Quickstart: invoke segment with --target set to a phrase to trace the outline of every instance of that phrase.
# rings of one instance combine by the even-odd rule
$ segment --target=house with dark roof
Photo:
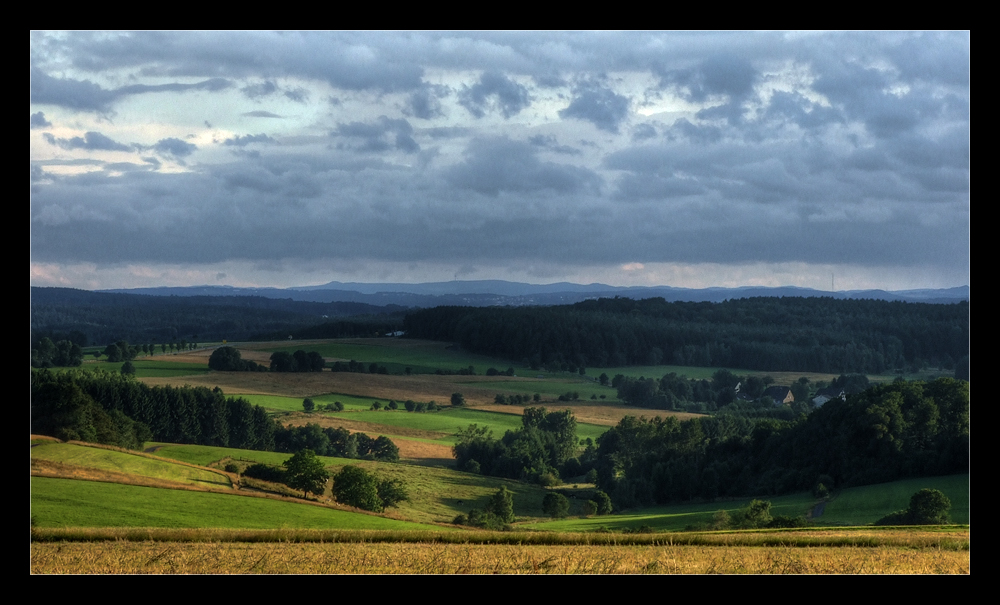
[[[765,390],[762,396],[767,396],[772,398],[776,405],[786,405],[794,402],[794,397],[789,387],[772,385]]]

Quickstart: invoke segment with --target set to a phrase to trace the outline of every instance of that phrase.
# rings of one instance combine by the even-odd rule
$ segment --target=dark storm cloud
[[[390,119],[385,116],[380,116],[376,122],[372,123],[353,122],[348,124],[339,124],[337,130],[333,134],[355,141],[347,144],[351,148],[361,151],[374,152],[380,152],[394,148],[409,153],[415,153],[421,149],[412,137],[413,129],[406,119]]]
[[[30,124],[30,129],[48,127],[52,126],[52,123],[47,120],[46,119],[43,112],[36,112],[38,113],[30,114],[29,122]]]
[[[466,108],[475,118],[483,118],[487,112],[498,112],[506,119],[516,115],[531,104],[531,99],[527,88],[506,77],[502,73],[489,71],[482,74],[478,82],[470,87],[465,87],[459,94],[459,104]]]
[[[274,139],[263,133],[255,135],[238,135],[234,137],[225,139],[222,145],[230,146],[243,147],[252,143],[276,143]]]
[[[574,118],[588,121],[594,124],[597,128],[613,133],[617,133],[620,125],[628,116],[630,101],[627,97],[616,94],[612,90],[600,87],[592,87],[577,92],[573,100],[567,108],[559,111],[559,116],[563,118]]]
[[[568,165],[539,161],[531,145],[504,138],[474,139],[466,150],[465,161],[451,168],[445,176],[453,185],[494,196],[503,191],[526,192],[544,190],[549,190],[554,193],[572,193],[597,190],[603,180],[596,174],[584,168]]]
[[[127,145],[117,142],[106,136],[97,132],[88,132],[82,137],[74,137],[67,139],[57,138],[49,133],[43,133],[43,136],[48,143],[67,150],[78,149],[112,151],[133,151],[133,146]]]

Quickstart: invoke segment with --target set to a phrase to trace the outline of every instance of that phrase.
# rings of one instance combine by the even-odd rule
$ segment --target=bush
[[[304,398],[302,405],[305,412],[313,412],[316,408],[314,401],[310,398]]]
[[[243,471],[243,476],[276,483],[285,483],[286,479],[286,475],[285,471],[279,468],[258,463],[249,466]]]
[[[751,501],[747,507],[737,512],[732,519],[732,526],[743,529],[750,529],[766,527],[772,520],[770,513],[771,503],[768,501],[754,500]]]
[[[935,489],[924,488],[920,490],[911,496],[909,508],[889,514],[876,521],[875,525],[936,525],[949,523],[948,513],[950,512],[951,502],[943,493]]]
[[[598,490],[594,493],[593,501],[597,504],[597,514],[602,515],[607,515],[612,513],[613,507],[610,497],[604,491]]]
[[[939,490],[925,488],[915,493],[910,499],[909,512],[912,523],[920,525],[943,524],[949,523],[948,513],[950,512],[951,504],[950,500]]]
[[[543,511],[550,516],[554,518],[562,518],[567,516],[569,511],[569,500],[563,495],[558,493],[552,492],[545,496],[543,500]]]

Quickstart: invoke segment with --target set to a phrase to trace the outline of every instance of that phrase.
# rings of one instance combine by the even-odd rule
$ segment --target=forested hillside
[[[248,340],[280,338],[301,329],[318,330],[330,336],[372,336],[373,332],[399,329],[402,307],[392,306],[383,307],[351,302],[321,303],[247,296],[235,297],[212,296],[168,297],[93,292],[64,288],[30,288],[32,343],[47,335],[54,342],[66,339],[83,346],[89,343],[102,345],[119,340],[161,343],[183,338],[194,341],[219,340]],[[328,322],[323,331],[314,326]],[[352,321],[343,318],[363,316]]]
[[[568,306],[513,308],[440,307],[415,311],[404,317],[406,336],[456,342],[469,351],[506,358],[538,367],[595,367],[662,364],[723,367],[770,371],[807,371],[829,373],[881,373],[898,368],[930,366],[952,368],[969,354],[969,302],[947,305],[822,298],[749,298],[716,303],[665,302],[662,298],[639,300],[617,298],[588,301]]]
[[[815,489],[823,482],[825,489],[887,482],[903,478],[952,474],[969,471],[969,382],[944,378],[929,383],[900,381],[871,388],[845,400],[834,399],[809,414],[789,421],[732,414],[722,414],[680,422],[674,417],[649,419],[628,417],[598,439],[596,467],[599,487],[610,494],[618,507],[646,506],[690,499],[776,494]]]

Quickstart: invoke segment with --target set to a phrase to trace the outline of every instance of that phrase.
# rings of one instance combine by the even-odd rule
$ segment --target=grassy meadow
[[[420,524],[374,515],[279,499],[149,487],[102,482],[42,477],[31,477],[31,513],[34,526],[42,528],[77,527],[207,528],[256,529],[292,528],[305,529],[374,529],[401,530],[427,528]]]
[[[329,483],[323,495],[311,500],[256,492],[221,470],[227,462],[281,465],[291,454],[206,446],[148,443],[145,455],[44,439],[31,441],[31,573],[727,573],[969,573],[968,528],[892,529],[861,527],[886,514],[906,507],[911,494],[925,486],[940,489],[953,500],[952,521],[969,523],[969,475],[903,481],[837,491],[817,512],[818,499],[807,493],[770,497],[772,514],[811,518],[806,531],[707,532],[717,510],[734,513],[750,499],[674,505],[585,517],[582,509],[595,487],[585,484],[544,487],[456,471],[451,452],[457,433],[471,424],[489,427],[497,437],[521,427],[522,406],[496,405],[495,394],[541,395],[540,407],[574,411],[579,439],[595,439],[626,415],[648,416],[671,414],[624,406],[614,389],[597,384],[599,374],[658,377],[670,372],[708,380],[716,369],[666,366],[588,369],[586,375],[529,370],[516,364],[467,353],[445,343],[385,338],[265,343],[234,343],[247,359],[266,364],[272,351],[317,351],[329,361],[354,360],[387,366],[390,375],[338,373],[222,373],[208,370],[209,349],[135,359],[136,377],[150,385],[221,387],[227,396],[242,396],[290,425],[317,424],[390,437],[400,449],[400,464],[319,457],[331,475],[349,463],[405,484],[410,499],[378,516],[334,505]],[[501,485],[512,491],[516,518],[512,532],[497,533],[451,525],[456,515],[483,508]],[[556,521],[545,516],[541,501],[553,488],[571,499],[570,516]],[[343,402],[345,411],[304,413],[301,401],[307,396],[319,405]],[[408,413],[402,405],[408,399],[447,406],[436,412]],[[804,375],[813,381],[833,379],[833,375],[768,373],[780,383],[789,383]],[[121,364],[87,360],[82,368],[118,371]],[[488,367],[503,371],[513,364],[517,376],[484,376]],[[468,407],[447,407],[452,392],[463,393]],[[437,369],[454,372],[474,365],[477,375],[435,375]],[[400,409],[371,411],[374,400],[385,406],[393,398]],[[559,395],[578,392],[578,401],[559,402]],[[873,383],[892,378],[871,376]]]

